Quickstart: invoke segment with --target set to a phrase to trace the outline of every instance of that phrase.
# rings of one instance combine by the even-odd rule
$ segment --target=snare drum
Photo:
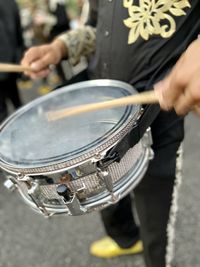
[[[132,86],[122,82],[111,80],[95,80],[82,82],[64,87],[29,103],[10,116],[2,125],[0,131],[0,166],[7,174],[8,180],[4,183],[11,189],[16,188],[25,202],[35,210],[47,216],[56,214],[79,215],[103,208],[119,200],[131,191],[141,180],[147,168],[149,160],[152,156],[150,131],[147,131],[142,139],[125,153],[119,162],[112,160],[105,165],[101,164],[109,151],[126,135],[137,121],[141,113],[141,107],[138,105],[115,108],[82,114],[77,116],[68,117],[53,121],[48,121],[47,112],[77,105],[110,100],[138,93]]]

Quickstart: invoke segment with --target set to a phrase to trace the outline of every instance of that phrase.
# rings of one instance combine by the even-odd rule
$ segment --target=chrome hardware
[[[97,174],[100,179],[105,183],[106,189],[110,192],[111,196],[111,201],[108,203],[112,202],[110,203],[116,203],[119,199],[119,194],[115,194],[114,191],[114,186],[112,178],[108,170],[100,169],[102,168],[97,168]]]
[[[35,205],[45,217],[49,217],[50,215],[47,211],[46,209],[40,200],[39,195],[40,197],[41,192],[40,189],[40,185],[30,177],[25,175],[20,175],[22,174],[18,175],[17,176],[17,180],[19,184],[19,188],[21,183],[22,184],[25,186],[22,188],[26,188],[27,193],[29,197]],[[21,191],[20,191],[21,193],[23,192]]]
[[[36,196],[35,197],[39,196],[41,192],[40,193],[40,188],[38,187],[40,187],[38,183],[33,182],[32,181],[31,186],[28,190],[28,194],[32,196]]]
[[[57,187],[57,194],[62,197],[62,199],[64,203],[67,207],[69,210],[70,215],[80,215],[85,213],[85,209],[81,207],[80,203],[75,193],[71,191],[71,189],[66,185],[68,184],[59,184]]]
[[[17,188],[16,184],[10,179],[9,178],[5,180],[7,181],[4,182],[4,186],[9,190],[12,192]]]
[[[153,144],[152,134],[151,133],[151,128],[149,127],[146,131],[143,137],[142,141],[143,145],[147,148],[149,153],[148,155],[148,159],[151,160],[154,158],[154,152],[152,148],[151,147],[152,143]]]
[[[105,182],[106,187],[109,192],[113,192],[113,184],[111,176],[107,170],[103,170],[99,168],[97,168],[97,174],[100,179]]]
[[[30,177],[26,175],[18,174],[17,176],[17,180],[20,182],[30,182],[31,180],[31,178]]]
[[[86,209],[80,205],[80,203],[77,197],[76,196],[75,192],[72,196],[72,198],[68,201],[66,201],[63,197],[63,201],[66,205],[69,210],[69,214],[72,215],[80,215],[86,213]]]
[[[40,191],[40,187],[38,183],[33,182],[32,181],[31,186],[28,190],[28,194],[32,200],[38,208],[44,215],[45,217],[49,217],[50,215],[47,211],[46,209],[40,200],[39,197],[41,193]]]

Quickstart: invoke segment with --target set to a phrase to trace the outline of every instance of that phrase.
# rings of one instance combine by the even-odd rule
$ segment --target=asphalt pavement
[[[179,190],[178,199],[178,208],[177,219],[175,225],[175,231],[174,254],[173,266],[178,267],[200,267],[200,161],[199,163],[200,155],[200,119],[191,113],[186,120],[186,135],[184,145],[184,153],[183,176],[181,185]]]
[[[9,192],[4,188],[2,178],[0,181],[0,267],[89,267],[111,267],[115,266],[120,267],[144,267],[142,255],[132,256],[125,256],[107,260],[95,258],[89,254],[89,247],[91,242],[103,236],[104,232],[98,212],[76,217],[64,216],[45,219],[40,215],[33,212],[21,199],[16,193]],[[200,168],[199,159],[200,151],[199,147],[200,133],[200,120],[192,115],[188,115],[186,122],[186,132],[184,162],[183,181],[181,188],[179,201],[180,209],[178,212],[176,228],[177,232],[175,243],[175,253],[174,262],[176,267],[200,267],[200,262],[199,256],[200,254],[200,220],[199,204],[200,196],[199,192],[200,184],[199,174]],[[23,90],[23,96],[25,101],[29,101],[38,96],[35,90]]]

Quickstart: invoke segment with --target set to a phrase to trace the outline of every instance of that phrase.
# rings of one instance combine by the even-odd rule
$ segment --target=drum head
[[[0,139],[0,155],[1,165],[5,166],[11,170],[25,170],[31,168],[41,168],[51,166],[60,163],[68,162],[74,160],[86,159],[103,150],[107,146],[112,146],[113,143],[117,142],[121,135],[128,131],[127,126],[131,123],[130,127],[137,118],[140,108],[138,105],[103,110],[90,113],[86,113],[76,116],[63,118],[55,121],[48,121],[47,116],[47,112],[73,106],[89,103],[104,101],[126,96],[136,93],[136,91],[128,84],[121,82],[109,80],[96,80],[79,83],[64,87],[45,96],[39,98],[24,106],[7,119],[5,123],[1,126]]]

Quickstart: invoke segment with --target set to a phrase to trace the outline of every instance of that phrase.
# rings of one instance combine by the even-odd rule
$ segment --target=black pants
[[[169,211],[172,197],[172,193],[175,179],[175,175],[177,151],[183,139],[184,134],[183,119],[177,117],[174,112],[161,112],[152,125],[153,149],[155,154],[143,179],[134,191],[136,205],[140,223],[140,231],[144,246],[144,254],[146,265],[148,267],[165,267],[165,259],[167,238],[166,229],[169,217]],[[137,238],[137,234],[135,231],[135,223],[132,214],[132,205],[130,196],[127,196],[117,204],[108,208],[102,212],[102,217],[107,233],[122,247],[127,247],[135,242],[135,235]]]
[[[10,77],[10,78],[6,80],[0,81],[0,124],[8,115],[7,103],[6,103],[8,99],[10,100],[15,109],[19,108],[22,104],[18,90],[17,85],[16,78],[12,77]]]
[[[101,214],[102,220],[104,224],[105,229],[108,235],[117,242],[120,247],[124,248],[128,248],[130,247],[139,240],[140,236],[139,232],[139,228],[135,222],[134,213],[132,212],[133,208],[133,200],[130,195],[128,195],[122,199],[117,203],[101,211]]]

